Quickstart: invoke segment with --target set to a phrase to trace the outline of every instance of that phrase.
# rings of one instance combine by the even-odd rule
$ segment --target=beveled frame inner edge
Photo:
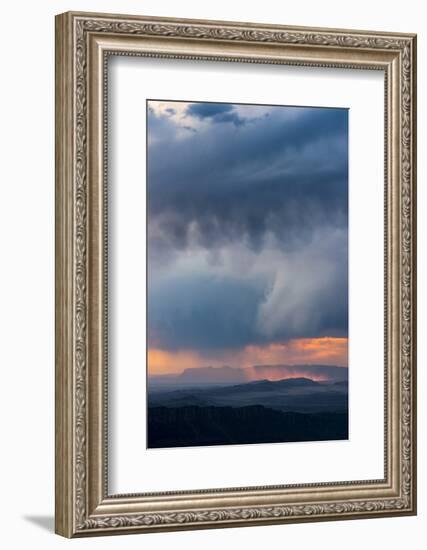
[[[148,499],[152,502],[159,500],[165,501],[163,497],[187,497],[192,494],[206,498],[211,496],[216,499],[222,494],[232,497],[238,494],[240,498],[244,495],[249,496],[255,493],[258,499],[262,495],[280,492],[289,496],[297,489],[299,495],[302,489],[311,493],[315,488],[317,497],[331,491],[331,499],[336,498],[337,489],[342,488],[348,492],[349,485],[358,492],[360,499],[365,485],[369,486],[370,496],[375,485],[383,490],[389,487],[390,472],[387,457],[387,447],[389,438],[388,421],[390,407],[387,401],[387,381],[388,377],[387,366],[387,344],[389,340],[386,333],[385,344],[385,399],[384,404],[386,409],[385,422],[385,448],[384,452],[385,462],[385,477],[381,480],[367,480],[344,482],[331,482],[266,486],[258,487],[237,487],[221,489],[207,489],[119,495],[108,495],[107,487],[108,479],[107,470],[108,466],[106,458],[104,464],[104,497],[109,501],[123,501]],[[387,117],[387,110],[390,98],[388,87],[389,58],[394,57],[388,51],[382,60],[378,61],[378,51],[371,62],[352,62],[335,60],[331,63],[317,60],[303,61],[290,58],[283,60],[283,55],[275,56],[269,59],[251,57],[242,59],[241,55],[233,54],[224,56],[212,55],[194,55],[194,43],[191,42],[192,54],[177,54],[146,51],[141,51],[141,39],[131,38],[133,45],[123,50],[124,36],[117,39],[120,45],[112,48],[110,36],[106,41],[106,35],[100,35],[102,45],[97,41],[99,47],[102,52],[102,65],[104,90],[103,99],[104,140],[105,156],[108,145],[106,140],[107,126],[106,121],[108,112],[106,108],[107,94],[107,61],[109,55],[124,55],[148,57],[160,57],[217,61],[260,63],[264,64],[268,63],[314,67],[326,67],[339,68],[383,70],[385,75],[384,89],[385,95],[385,143],[389,141],[389,131]],[[388,146],[385,150],[385,226],[386,245],[385,250],[385,261],[388,266],[388,255],[387,206],[389,202],[388,191]],[[385,314],[387,318],[388,304],[387,269],[385,275]],[[109,181],[104,177],[104,197],[107,197],[106,187]],[[105,364],[105,383],[104,391],[107,391],[107,369]],[[105,397],[105,414],[108,408]],[[388,321],[385,325],[385,332],[389,325]],[[104,288],[105,296],[107,301],[106,288]],[[135,50],[135,41],[139,47]],[[103,445],[108,445],[106,439]],[[160,43],[164,45],[164,38]],[[267,48],[272,49],[271,44]]]

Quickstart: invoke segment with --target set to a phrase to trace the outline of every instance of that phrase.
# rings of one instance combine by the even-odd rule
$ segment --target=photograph
[[[147,448],[348,440],[348,419],[348,341],[348,109],[340,108],[147,99],[147,129]]]

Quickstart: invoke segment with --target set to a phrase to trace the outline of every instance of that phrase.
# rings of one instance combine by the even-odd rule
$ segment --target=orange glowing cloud
[[[213,356],[203,355],[191,350],[185,350],[173,352],[152,348],[148,350],[148,369],[150,375],[171,374],[179,373],[188,368],[194,368],[208,366],[217,367],[226,365],[245,368],[261,365],[327,365],[348,366],[348,338],[323,337],[321,338],[307,338],[291,340],[285,343],[276,343],[259,346],[250,345],[238,351],[217,353]],[[291,371],[288,376],[293,376]],[[302,374],[299,372],[294,375]]]
[[[197,368],[204,364],[205,361],[195,352],[187,351],[170,352],[159,349],[148,349],[148,366],[149,374],[155,375],[178,373],[187,368]]]
[[[280,363],[297,364],[295,363],[333,365],[348,366],[348,338],[337,338],[325,337],[309,339],[308,338],[291,340],[285,344],[276,343],[265,346],[248,346],[244,351],[246,365],[249,366],[248,361],[252,364],[275,364]]]

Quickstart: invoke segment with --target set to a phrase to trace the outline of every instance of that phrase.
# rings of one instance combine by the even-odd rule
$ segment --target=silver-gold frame
[[[56,17],[56,511],[56,533],[69,537],[157,531],[407,515],[416,514],[416,194],[416,36],[411,34],[288,27],[229,22],[186,20],[69,12]],[[110,55],[127,55],[254,63],[292,64],[305,66],[382,70],[385,76],[385,325],[385,479],[328,483],[236,488],[143,494],[109,495],[107,483],[107,445],[106,238],[106,136],[107,60]]]

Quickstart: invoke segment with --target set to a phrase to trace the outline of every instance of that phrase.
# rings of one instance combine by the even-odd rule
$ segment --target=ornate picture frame
[[[210,528],[407,515],[416,514],[416,70],[416,36],[411,34],[304,28],[229,22],[203,21],[69,12],[56,17],[56,511],[56,533],[68,537]],[[106,212],[107,88],[106,61],[110,55],[264,63],[305,66],[379,70],[384,72],[385,170],[385,420],[384,479],[356,481],[139,494],[113,495],[108,493],[107,367]]]

